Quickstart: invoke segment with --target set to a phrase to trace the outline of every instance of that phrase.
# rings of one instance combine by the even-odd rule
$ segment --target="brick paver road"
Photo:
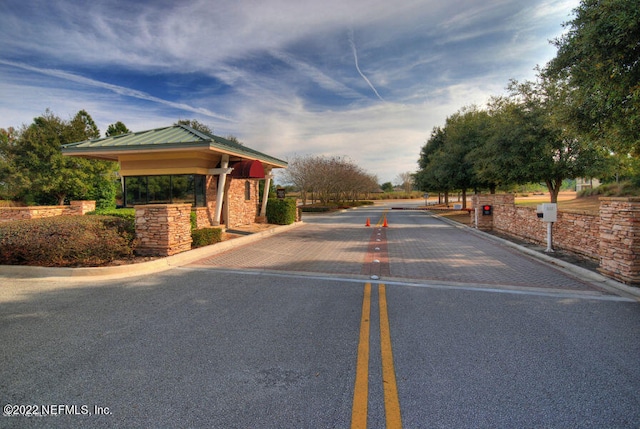
[[[382,270],[382,279],[390,279],[514,287],[557,289],[608,293],[597,286],[524,254],[513,247],[502,244],[477,231],[446,222],[423,211],[392,210],[382,205],[328,215],[306,215],[302,226],[249,245],[250,249],[243,247],[196,262],[193,266],[235,269],[268,270],[353,276],[364,275],[368,272],[366,265],[379,256],[371,254],[378,230],[382,232],[382,264],[388,263],[388,271]],[[384,217],[388,220],[388,227],[377,226]],[[367,218],[372,222],[370,227],[364,226]]]

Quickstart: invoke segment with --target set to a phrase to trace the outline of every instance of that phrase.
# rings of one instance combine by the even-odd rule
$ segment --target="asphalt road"
[[[365,418],[367,427],[444,428],[640,428],[640,305],[634,297],[609,285],[540,262],[485,236],[455,227],[422,213],[376,207],[332,215],[309,216],[301,227],[187,266],[156,274],[115,280],[83,279],[53,280],[1,279],[0,293],[0,399],[5,414],[48,414],[39,416],[1,416],[0,427],[51,427],[310,428],[345,428]],[[375,227],[385,214],[389,228]],[[364,227],[365,218],[370,218],[372,227]]]

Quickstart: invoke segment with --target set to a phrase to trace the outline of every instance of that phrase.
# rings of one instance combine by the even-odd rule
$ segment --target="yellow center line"
[[[353,405],[352,410],[351,429],[365,429],[367,422],[368,392],[368,373],[369,359],[370,313],[371,289],[371,283],[365,284],[361,319],[357,361]]]
[[[384,284],[379,284],[380,337],[382,372],[386,425],[387,429],[401,429],[402,425],[400,407],[394,365],[386,296],[386,288]],[[370,325],[371,284],[366,282],[364,292],[357,360],[351,423],[351,429],[366,429],[368,408],[368,381]]]
[[[377,227],[382,226],[386,217],[386,215],[389,210],[387,207],[386,209],[384,209],[382,214],[380,218],[376,224],[375,226]]]
[[[379,284],[380,325],[381,348],[382,364],[383,387],[385,407],[386,425],[387,429],[394,429],[402,427],[401,414],[394,366],[389,322],[387,309],[386,292],[385,284]]]

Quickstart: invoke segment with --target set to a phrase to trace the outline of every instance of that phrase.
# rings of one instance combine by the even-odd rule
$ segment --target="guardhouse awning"
[[[263,166],[261,162],[256,160],[248,160],[244,161],[238,162],[232,165],[233,170],[231,173],[231,178],[250,178],[261,179],[265,178],[265,174]]]

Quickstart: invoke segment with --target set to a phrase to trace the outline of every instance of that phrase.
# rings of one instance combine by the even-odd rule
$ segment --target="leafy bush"
[[[107,209],[95,209],[97,210],[86,214],[97,215],[112,216],[130,220],[130,221],[135,222],[135,208],[111,208]]]
[[[116,203],[117,187],[115,181],[106,180],[106,178],[102,179],[93,184],[93,189],[90,190],[88,194],[88,198],[96,201],[96,206],[97,210],[105,209],[115,209]]]
[[[191,230],[193,231],[197,229],[197,214],[195,211],[191,211],[190,214],[190,220]]]
[[[328,212],[333,210],[333,208],[328,206],[300,206],[302,212],[311,213],[319,213]]]
[[[217,243],[222,241],[222,230],[219,228],[203,228],[201,229],[192,230],[191,234],[192,236],[192,247],[200,247],[209,245]]]
[[[294,223],[296,219],[296,214],[297,208],[295,199],[285,198],[287,199],[270,199],[268,200],[266,212],[267,222],[271,224],[282,225],[286,225]]]
[[[65,216],[9,222],[0,224],[0,264],[68,267],[87,266],[100,266],[117,259],[127,258],[132,255],[135,244],[135,237],[131,222],[123,218],[95,215],[97,216]]]
[[[611,197],[627,197],[640,196],[640,187],[635,184],[631,181],[623,181],[625,182],[604,184],[597,187],[583,190],[578,193],[578,197],[584,197],[596,195]]]

